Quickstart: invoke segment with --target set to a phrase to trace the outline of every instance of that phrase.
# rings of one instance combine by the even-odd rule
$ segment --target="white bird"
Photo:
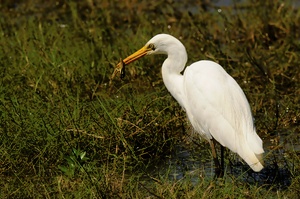
[[[167,34],[158,34],[148,41],[144,47],[126,58],[117,65],[121,66],[126,65],[146,55],[157,54],[165,54],[167,57],[162,66],[162,75],[163,81],[167,89],[183,108],[186,112],[188,118],[195,131],[197,132],[210,143],[216,167],[220,167],[217,157],[214,143],[214,139],[223,146],[228,148],[233,152],[238,154],[255,172],[259,172],[263,167],[262,155],[264,152],[261,138],[257,135],[248,101],[243,91],[234,79],[218,64],[212,61],[204,60],[193,63],[184,70],[186,64],[187,60],[187,53],[185,47],[179,40],[172,36]],[[183,76],[181,73],[184,69]]]

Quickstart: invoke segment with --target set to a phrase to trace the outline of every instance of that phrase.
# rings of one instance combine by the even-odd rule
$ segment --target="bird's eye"
[[[154,43],[153,45],[152,43],[148,45],[148,48],[154,50],[155,50],[155,48]]]

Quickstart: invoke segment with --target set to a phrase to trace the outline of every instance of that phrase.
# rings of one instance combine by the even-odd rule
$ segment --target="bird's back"
[[[239,154],[253,169],[258,171],[262,169],[258,156],[264,152],[262,146],[262,141],[256,133],[251,112],[250,107],[245,95],[240,87],[232,77],[217,63],[210,61],[199,61],[186,68],[184,75],[184,88],[186,99],[185,108],[190,121],[195,130],[207,139],[211,139],[212,137],[224,146],[229,148],[230,150]]]

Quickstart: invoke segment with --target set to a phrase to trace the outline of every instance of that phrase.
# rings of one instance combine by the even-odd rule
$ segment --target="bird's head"
[[[118,64],[116,67],[115,71],[124,71],[125,66],[146,55],[155,54],[165,54],[174,58],[182,57],[182,61],[184,64],[186,61],[186,52],[185,48],[181,42],[179,40],[172,36],[167,34],[158,34],[148,41],[143,47],[120,62]],[[181,56],[180,52],[184,54]]]
[[[174,37],[170,35],[166,34],[158,34],[151,39],[140,49],[134,53],[123,60],[123,64],[127,65],[132,62],[146,55],[155,54],[171,54],[169,53],[175,50],[178,50],[178,46],[183,47],[185,51],[185,49],[181,42]]]

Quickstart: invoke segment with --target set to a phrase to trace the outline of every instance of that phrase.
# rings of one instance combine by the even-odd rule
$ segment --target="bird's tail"
[[[258,172],[262,170],[264,168],[263,163],[263,153],[259,154],[256,154],[251,151],[251,150],[246,153],[238,153],[242,159],[244,159],[246,163],[250,166],[253,171]]]

